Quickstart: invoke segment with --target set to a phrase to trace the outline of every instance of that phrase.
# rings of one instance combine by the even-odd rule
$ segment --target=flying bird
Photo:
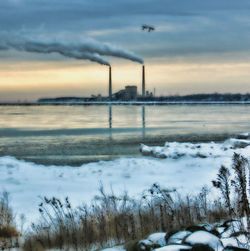
[[[155,27],[154,27],[150,25],[144,25],[146,24],[142,25],[142,31],[146,31],[150,32],[155,31]]]

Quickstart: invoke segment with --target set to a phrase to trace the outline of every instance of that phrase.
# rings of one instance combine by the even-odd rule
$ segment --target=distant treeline
[[[139,96],[135,99],[131,100],[125,100],[128,101],[142,101],[165,102],[250,102],[250,93],[244,94],[234,94],[228,93],[224,94],[214,93],[212,94],[194,94],[186,95],[180,96],[182,95],[162,96],[155,97],[149,96],[151,97],[145,97]],[[38,100],[38,103],[64,102],[103,102],[108,101],[110,100],[106,97],[97,96],[95,97],[67,97],[47,98],[43,98]],[[113,98],[112,101],[125,101],[123,100],[117,99]]]

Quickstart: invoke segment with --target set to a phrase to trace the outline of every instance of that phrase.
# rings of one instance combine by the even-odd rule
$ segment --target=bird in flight
[[[154,27],[150,25],[144,25],[146,24],[142,25],[142,31],[146,31],[150,32],[155,31],[155,27]]]

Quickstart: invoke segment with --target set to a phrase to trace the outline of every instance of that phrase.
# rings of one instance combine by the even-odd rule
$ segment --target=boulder
[[[148,240],[155,244],[156,244],[162,247],[166,245],[167,244],[166,241],[166,233],[164,232],[160,232],[158,233],[154,233],[148,236],[147,239]]]
[[[172,245],[168,245],[160,248],[158,248],[153,251],[180,251],[191,250],[192,247],[188,245],[181,245],[176,244]]]
[[[196,244],[192,247],[191,251],[216,251],[208,245],[200,244]]]
[[[244,248],[248,246],[249,246],[249,241],[246,235],[245,234],[241,234],[236,237],[225,238],[221,238],[221,240],[224,246],[227,247],[231,246],[235,247]]]
[[[146,239],[139,241],[137,244],[137,249],[135,250],[142,251],[150,251],[161,247],[161,245],[155,243],[147,239]]]
[[[178,232],[177,232],[168,237],[167,242],[167,244],[181,244],[183,240],[184,239],[191,234],[193,233],[189,231],[180,231]]]
[[[200,230],[193,233],[186,238],[184,239],[183,243],[186,244],[193,246],[197,244],[200,244],[207,245],[211,248],[217,251],[222,251],[223,249],[223,245],[220,239],[216,236],[206,231],[204,231]]]
[[[225,247],[223,251],[249,251],[249,249],[241,248],[232,246],[228,246],[226,247]]]

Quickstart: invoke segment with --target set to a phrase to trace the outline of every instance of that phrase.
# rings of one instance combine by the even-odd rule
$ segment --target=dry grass
[[[233,168],[235,176],[231,177],[231,175],[225,167],[221,168],[218,174],[218,179],[212,183],[221,191],[222,196],[219,200],[209,201],[209,191],[205,186],[197,196],[181,196],[177,191],[165,189],[156,184],[142,194],[141,199],[134,199],[130,197],[125,192],[122,196],[118,196],[112,192],[107,194],[102,185],[99,190],[99,195],[94,198],[93,202],[90,206],[84,205],[77,208],[73,209],[67,197],[63,202],[56,198],[42,198],[39,210],[41,214],[41,218],[40,223],[32,225],[33,231],[26,238],[24,246],[24,251],[40,251],[48,249],[56,248],[64,250],[88,250],[100,248],[106,246],[113,246],[114,244],[129,243],[133,246],[133,240],[138,240],[153,232],[164,231],[168,232],[182,229],[200,223],[209,222],[211,223],[229,219],[233,217],[249,216],[249,212],[242,207],[242,199],[244,199],[245,205],[249,205],[245,193],[242,189],[248,189],[242,175],[246,175],[248,166],[246,160],[234,155]],[[237,198],[232,198],[230,193],[232,189],[241,189]]]
[[[0,197],[0,249],[3,250],[7,250],[12,247],[17,247],[18,245],[18,238],[19,234],[17,230],[16,229],[14,222],[14,218],[12,210],[9,205],[9,197],[7,192],[3,192],[1,196]]]
[[[63,202],[55,198],[44,198],[40,205],[41,221],[39,224],[33,225],[33,232],[27,238],[25,243],[24,250],[29,251],[39,251],[48,248],[57,248],[65,250],[72,248],[75,250],[89,250],[95,247],[102,247],[125,242],[142,238],[151,233],[157,231],[172,231],[206,221],[213,222],[228,218],[228,215],[220,201],[211,202],[207,200],[208,192],[205,188],[195,197],[186,196],[184,199],[175,191],[163,189],[155,183],[151,188],[144,193],[140,200],[135,200],[131,198],[126,194],[122,196],[117,196],[113,193],[107,194],[101,186],[100,191],[100,195],[96,197],[91,206],[82,206],[76,209],[72,208],[67,198]]]
[[[15,227],[14,222],[14,218],[12,210],[10,206],[9,205],[9,197],[7,192],[3,192],[1,196],[0,197],[0,238],[6,238],[17,237],[18,235],[18,233]]]

